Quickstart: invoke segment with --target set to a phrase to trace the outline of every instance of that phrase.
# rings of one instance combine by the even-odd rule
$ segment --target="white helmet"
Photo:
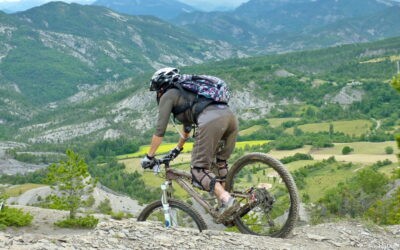
[[[151,79],[150,86],[150,91],[157,91],[164,87],[164,88],[167,87],[175,81],[176,81],[180,78],[180,73],[179,69],[175,68],[171,68],[167,67],[169,68],[163,68],[159,70],[154,73]]]

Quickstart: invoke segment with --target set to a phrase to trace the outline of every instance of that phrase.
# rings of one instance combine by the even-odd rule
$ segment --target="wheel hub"
[[[252,207],[260,206],[267,212],[269,212],[272,208],[275,201],[275,200],[265,188],[258,188],[252,190],[251,195],[250,202],[252,202]]]

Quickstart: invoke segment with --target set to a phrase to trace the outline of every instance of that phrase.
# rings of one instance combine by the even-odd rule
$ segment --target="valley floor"
[[[130,249],[264,249],[334,249],[338,248],[347,249],[400,249],[400,225],[392,226],[384,228],[375,226],[368,226],[355,222],[343,222],[322,224],[314,226],[302,226],[295,229],[293,236],[287,239],[281,239],[207,230],[201,233],[189,229],[179,228],[166,228],[157,223],[147,222],[138,222],[134,219],[118,221],[103,217],[102,222],[93,230],[65,230],[57,228],[52,228],[52,221],[57,217],[63,216],[65,212],[35,208],[21,207],[25,210],[30,210],[38,217],[47,217],[47,221],[40,219],[36,219],[31,227],[9,230],[5,232],[0,232],[0,249],[7,249]],[[46,226],[52,229],[40,230]]]

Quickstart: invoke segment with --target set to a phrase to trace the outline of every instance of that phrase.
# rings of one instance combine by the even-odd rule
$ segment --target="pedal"
[[[237,215],[238,210],[239,212],[240,207],[240,203],[236,201],[232,206],[220,214],[216,220],[217,223],[228,224],[234,223],[233,222],[234,219]]]

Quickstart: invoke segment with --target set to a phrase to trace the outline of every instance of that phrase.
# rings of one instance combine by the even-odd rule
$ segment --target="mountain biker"
[[[197,97],[195,93],[184,91],[185,93],[175,87],[174,83],[187,79],[191,79],[194,75],[181,75],[179,70],[175,68],[162,68],[154,73],[151,79],[150,87],[150,91],[156,91],[159,109],[156,130],[152,138],[151,146],[147,154],[141,161],[142,168],[152,168],[155,164],[155,155],[158,148],[162,142],[168,123],[171,113],[176,119],[183,124],[183,130],[177,146],[169,152],[172,159],[176,158],[181,152],[186,141],[189,137],[192,128],[196,124],[195,143],[192,153],[191,168],[192,180],[194,185],[204,190],[215,193],[216,197],[221,201],[221,214],[229,214],[237,205],[233,198],[224,188],[224,182],[228,172],[228,166],[227,162],[234,148],[238,131],[238,123],[236,117],[227,104],[215,103],[208,104],[197,116],[194,114],[202,104],[199,102],[194,105],[192,103]],[[215,162],[218,168],[218,177],[210,171],[210,167]],[[219,150],[220,140],[224,143],[223,148]]]

